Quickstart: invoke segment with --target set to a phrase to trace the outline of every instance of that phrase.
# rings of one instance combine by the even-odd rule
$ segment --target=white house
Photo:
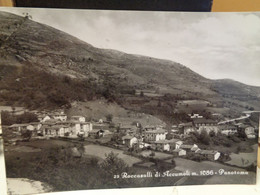
[[[123,144],[130,148],[134,147],[133,146],[133,144],[138,143],[138,139],[136,137],[128,135],[122,137]]]
[[[88,132],[93,130],[93,128],[92,123],[88,122],[72,121],[65,121],[63,122],[59,122],[58,124],[67,126],[69,127],[69,131],[71,136],[76,136],[80,134],[84,134],[84,136],[88,136]]]
[[[167,132],[165,130],[161,129],[159,130],[147,131],[143,133],[144,137],[144,142],[152,142],[161,140],[165,140],[166,138],[166,136]]]

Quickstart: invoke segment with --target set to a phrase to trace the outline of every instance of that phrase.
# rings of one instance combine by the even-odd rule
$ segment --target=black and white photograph
[[[8,194],[32,194],[78,190],[197,185],[226,184],[256,184],[256,175],[260,103],[260,13],[216,13],[91,10],[23,8],[2,8],[0,10],[0,108],[3,143],[0,153],[4,153]]]

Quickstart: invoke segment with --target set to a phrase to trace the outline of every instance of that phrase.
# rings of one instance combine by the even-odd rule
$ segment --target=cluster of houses
[[[220,152],[211,150],[201,150],[196,144],[190,145],[186,145],[179,139],[169,139],[171,140],[166,139],[166,134],[167,136],[168,131],[159,128],[154,130],[144,131],[143,134],[142,138],[138,138],[134,136],[128,135],[122,137],[123,144],[130,148],[138,147],[139,148],[143,148],[145,147],[157,151],[172,153],[174,157],[175,156],[184,156],[189,155],[189,156],[193,155],[194,156],[203,157],[209,160],[217,160],[220,156]]]
[[[182,123],[176,126],[170,131],[165,130],[163,126],[149,126],[141,127],[139,124],[126,126],[121,124],[118,125],[119,130],[124,136],[120,137],[121,144],[128,148],[148,148],[152,150],[165,152],[173,154],[173,156],[192,156],[203,157],[209,160],[218,160],[221,154],[217,151],[207,150],[202,150],[196,144],[190,145],[184,144],[180,137],[172,139],[167,139],[167,135],[169,132],[184,136],[189,136],[190,133],[196,131],[200,134],[203,129],[208,133],[213,132],[217,133],[219,132],[226,135],[231,135],[235,134],[242,128],[248,138],[255,138],[255,128],[242,123],[230,124],[220,124],[216,121],[212,119],[207,119],[198,114],[191,114],[190,117],[192,122]],[[32,136],[55,137],[81,137],[100,138],[107,134],[114,134],[109,130],[109,126],[102,119],[97,122],[87,122],[85,117],[81,116],[74,116],[68,117],[64,112],[60,111],[61,112],[43,113],[36,113],[38,117],[39,122],[34,122],[26,124],[14,124],[8,127],[19,135],[26,131],[32,131]]]
[[[25,124],[14,124],[8,127],[12,130],[18,134],[22,134],[24,132],[28,131],[28,130],[32,132],[32,136],[41,136],[50,137],[61,136],[59,137],[65,136],[76,137],[80,135],[85,136],[89,136],[94,134],[97,133],[93,128],[93,124],[90,122],[86,122],[86,121],[85,117],[81,116],[73,116],[68,119],[67,115],[62,112],[53,112],[55,113],[43,114],[37,114],[39,122],[33,122]]]
[[[256,138],[255,128],[249,125],[243,124],[245,123],[232,122],[228,122],[226,123],[222,122],[220,123],[212,119],[207,119],[197,114],[193,114],[195,115],[190,115],[192,122],[184,123],[178,125],[178,130],[175,128],[176,131],[179,131],[181,129],[184,135],[187,135],[195,131],[199,133],[204,130],[208,133],[212,132],[216,133],[220,132],[220,133],[228,136],[229,135],[233,135],[237,133],[239,132],[237,131],[243,131],[248,139],[252,139]]]

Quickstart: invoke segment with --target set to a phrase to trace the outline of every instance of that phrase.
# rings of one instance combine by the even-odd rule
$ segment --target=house
[[[217,126],[200,126],[197,131],[199,134],[203,131],[206,131],[209,135],[210,132],[214,132],[216,135],[219,131],[219,127]]]
[[[65,125],[62,125],[56,124],[54,125],[43,125],[41,129],[43,135],[46,136],[65,136],[67,132],[69,134],[71,133],[69,127]]]
[[[58,124],[67,126],[69,127],[71,136],[76,136],[80,134],[85,134],[83,135],[88,136],[88,132],[92,131],[93,129],[92,123],[88,122],[72,121],[67,121],[61,122],[61,120]]]
[[[153,149],[161,151],[169,151],[180,148],[180,146],[181,146],[183,142],[177,139],[166,140],[166,139],[164,140],[159,140],[154,142],[153,145],[154,145]]]
[[[204,117],[198,114],[194,113],[193,114],[189,114],[189,115],[191,119],[198,118],[202,118]]]
[[[186,151],[182,149],[178,149],[180,148],[176,149],[175,148],[172,152],[174,157],[175,156],[185,156],[186,155]]]
[[[170,144],[166,141],[168,140],[157,140],[159,141],[155,141],[152,145],[152,147],[154,150],[163,151],[170,151]]]
[[[85,117],[81,116],[71,116],[71,120],[74,121],[85,122],[86,121]]]
[[[88,132],[88,136],[92,138],[97,139],[103,136],[104,131],[102,130],[92,130]]]
[[[196,152],[199,148],[197,148],[199,147],[195,144],[191,145],[182,145],[178,148],[181,149],[185,150],[188,154]]]
[[[221,125],[218,127],[222,135],[223,134],[228,136],[229,135],[235,135],[233,134],[237,133],[237,127],[233,125]]]
[[[152,142],[161,140],[165,140],[166,138],[166,134],[167,134],[166,130],[161,129],[159,130],[147,131],[143,133],[144,137],[144,142]]]
[[[199,128],[201,126],[216,126],[217,124],[217,122],[211,119],[199,118],[195,118],[194,117],[193,122],[196,128]]]
[[[179,149],[180,147],[183,143],[181,140],[177,139],[170,139],[172,140],[167,140],[167,141],[170,145],[170,150]]]
[[[138,143],[138,139],[136,137],[128,135],[122,137],[123,144],[130,148],[132,148],[134,144]]]
[[[220,156],[220,152],[211,150],[198,150],[194,153],[198,156],[200,156],[204,157],[209,160],[213,161],[218,160]]]

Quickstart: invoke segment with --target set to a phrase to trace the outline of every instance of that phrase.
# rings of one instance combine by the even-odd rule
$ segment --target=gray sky
[[[138,54],[175,61],[184,65],[207,78],[214,79],[230,78],[251,85],[260,86],[260,13],[201,13],[157,12],[109,11],[85,10],[69,10],[41,9],[7,8],[0,8],[0,10],[7,11],[21,15],[24,11],[33,16],[33,20],[44,23],[73,35],[91,44],[96,47],[114,49],[129,53]]]

